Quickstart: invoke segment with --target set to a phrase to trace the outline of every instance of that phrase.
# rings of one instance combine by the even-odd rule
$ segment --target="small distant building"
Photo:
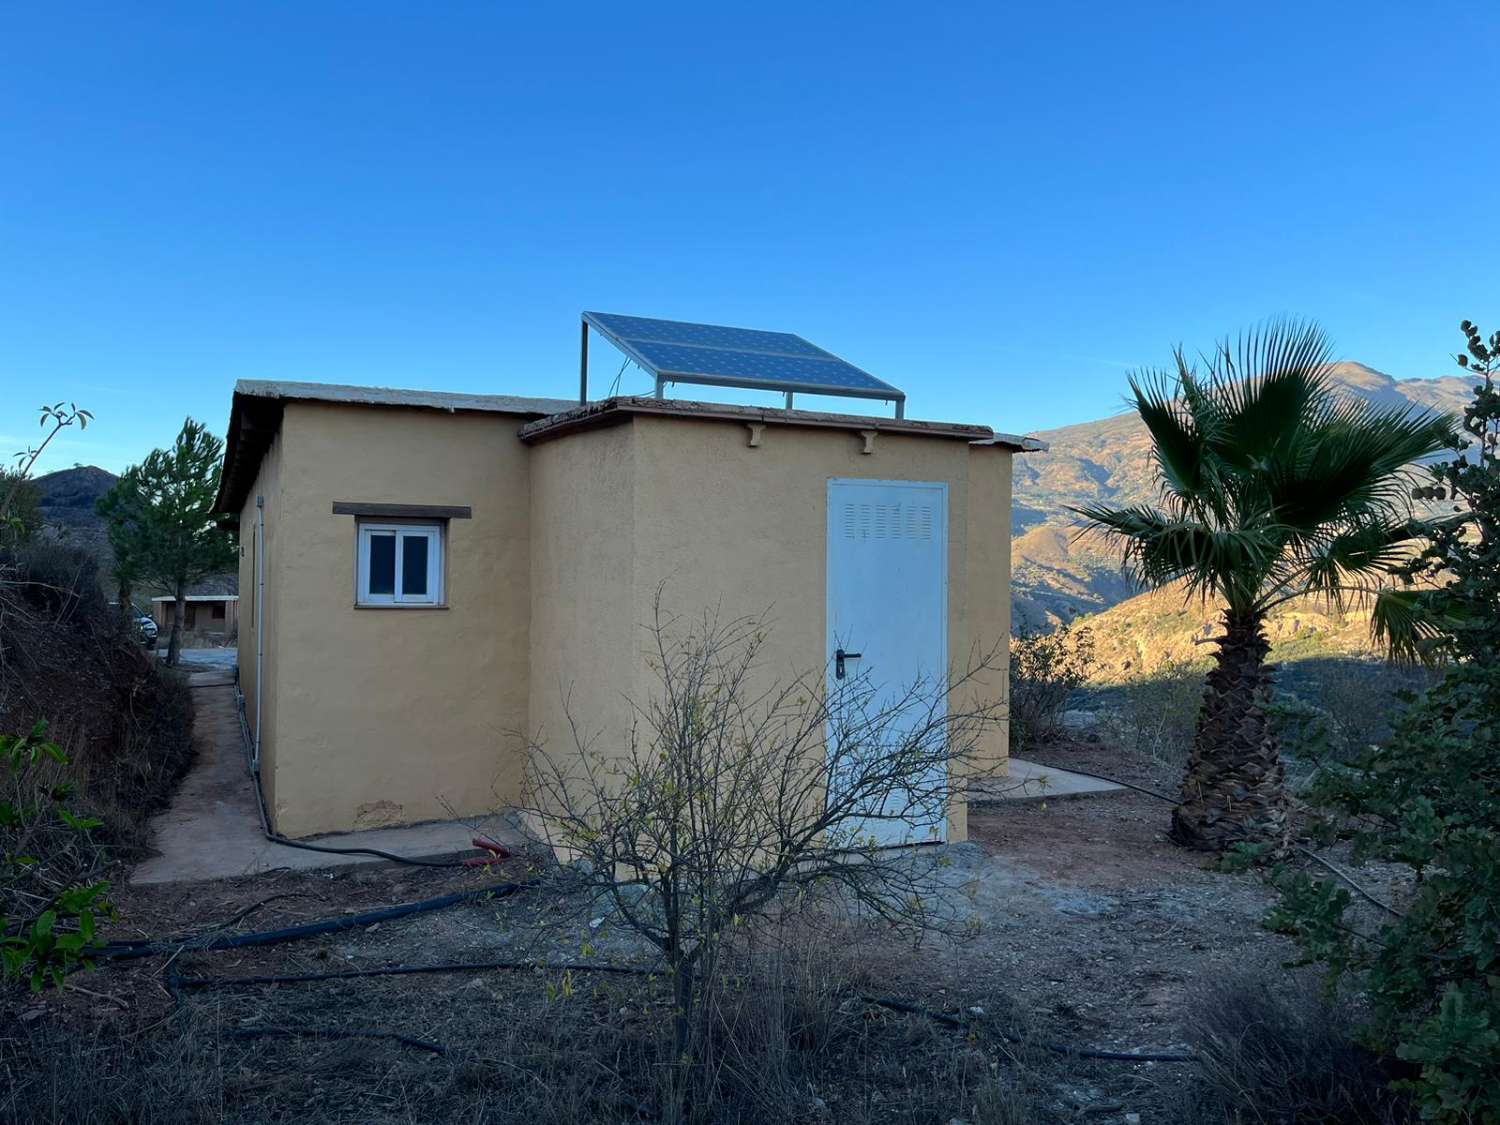
[[[220,635],[227,637],[235,635],[238,618],[238,595],[231,593],[192,593],[185,597],[183,631],[201,635]],[[174,599],[168,595],[152,597],[152,615],[164,639],[171,628]]]

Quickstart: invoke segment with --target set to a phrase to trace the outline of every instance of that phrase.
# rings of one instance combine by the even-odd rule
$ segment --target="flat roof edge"
[[[1034,437],[997,432],[989,439],[974,443],[985,445],[1004,446],[1018,452],[1047,452],[1051,446],[1045,441]]]
[[[965,441],[970,443],[989,442],[996,436],[989,426],[795,410],[630,396],[612,398],[582,405],[523,425],[517,433],[523,442],[534,443],[561,437],[572,432],[618,424],[635,417],[660,417],[856,431],[862,430]]]
[[[572,405],[569,400],[535,397],[480,394],[309,382],[270,380],[238,380],[233,393],[241,397],[287,401],[307,401],[343,404],[494,413],[508,413],[542,416],[568,409]]]

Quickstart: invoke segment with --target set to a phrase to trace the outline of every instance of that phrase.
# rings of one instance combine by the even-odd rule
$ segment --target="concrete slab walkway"
[[[982,781],[979,800],[1015,800],[1064,797],[1125,791],[1121,786],[1084,775],[1018,758],[1010,757],[1008,776]]]
[[[196,709],[193,733],[195,760],[167,810],[152,819],[153,845],[159,854],[139,864],[130,875],[133,883],[166,883],[221,879],[279,869],[305,870],[352,864],[387,862],[377,857],[314,852],[273,843],[262,835],[256,798],[246,765],[231,669],[212,669],[189,674]],[[478,855],[469,842],[477,827],[484,836],[510,847],[524,846],[524,839],[512,825],[497,816],[477,822],[440,822],[320,837],[312,842],[331,847],[368,847],[411,858],[442,858],[459,854]]]

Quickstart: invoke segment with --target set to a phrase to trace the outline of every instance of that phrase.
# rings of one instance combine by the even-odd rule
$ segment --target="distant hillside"
[[[1105,685],[1152,676],[1167,665],[1200,663],[1212,658],[1214,637],[1221,633],[1220,608],[1184,598],[1182,589],[1175,587],[1136,596],[1103,612],[1078,619],[1093,632],[1097,665],[1094,680]],[[1341,614],[1320,601],[1305,598],[1278,608],[1271,614],[1267,630],[1274,662],[1329,656],[1374,655],[1367,608],[1351,607]]]
[[[96,501],[113,487],[118,478],[115,474],[94,466],[80,466],[36,477],[33,482],[39,494],[44,537],[84,548],[99,561],[99,574],[107,595],[113,597],[115,592],[111,577],[113,556],[104,522],[96,511]],[[191,588],[191,593],[237,593],[238,571],[231,572],[210,576]],[[153,586],[142,586],[131,600],[142,606],[153,594],[170,592]]]
[[[94,466],[79,466],[39,476],[32,481],[38,493],[46,534],[59,540],[86,548],[100,560],[100,573],[107,576],[113,561],[103,521],[95,511],[95,502],[112,487],[117,479],[114,474]]]
[[[1036,626],[1108,609],[1137,593],[1120,572],[1118,551],[1090,539],[1076,540],[1076,527],[1068,506],[1090,503],[1126,504],[1152,502],[1156,497],[1156,479],[1148,434],[1133,412],[1037,434],[1050,445],[1049,451],[1015,458],[1012,552],[1016,621]],[[1345,362],[1333,365],[1334,379],[1346,393],[1383,405],[1413,404],[1458,414],[1472,396],[1472,380],[1456,376],[1398,381],[1364,364]]]

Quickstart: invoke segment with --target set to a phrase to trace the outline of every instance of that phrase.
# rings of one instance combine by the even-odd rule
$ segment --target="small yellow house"
[[[238,598],[236,594],[196,591],[184,595],[183,631],[209,638],[232,638],[237,627]],[[163,637],[170,630],[175,599],[168,594],[151,598],[152,615]]]
[[[526,737],[560,737],[571,717],[606,736],[627,721],[622,701],[652,691],[641,631],[662,583],[675,611],[768,614],[772,625],[763,659],[792,673],[858,660],[898,673],[915,659],[943,669],[1008,637],[1011,457],[1035,444],[981,426],[635,397],[585,402],[244,380],[234,390],[218,509],[238,518],[240,533],[239,675],[264,794],[276,830],[295,837],[494,811],[520,798]],[[964,839],[966,806],[959,796],[931,838]],[[991,764],[1004,764],[1003,723],[983,750]]]

